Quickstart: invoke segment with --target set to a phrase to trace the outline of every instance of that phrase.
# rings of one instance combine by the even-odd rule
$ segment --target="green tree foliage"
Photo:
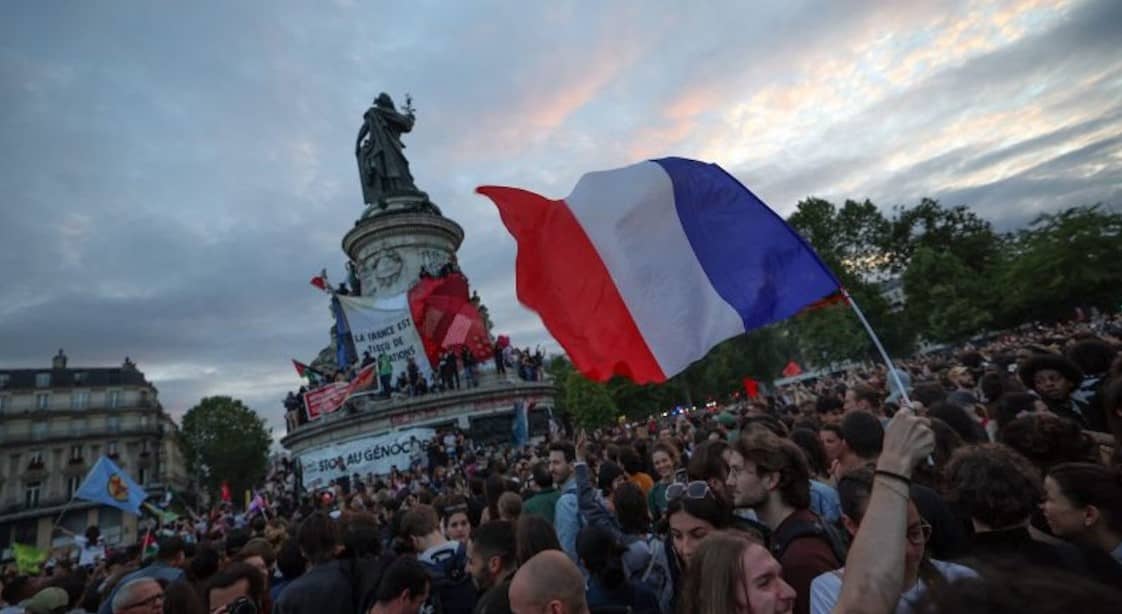
[[[898,207],[890,224],[889,232],[881,239],[883,251],[887,258],[889,271],[900,274],[908,269],[915,254],[924,249],[940,252],[952,252],[972,272],[986,274],[1000,263],[1003,246],[1001,238],[993,229],[991,224],[964,206],[945,208],[933,199],[925,198],[915,207]]]
[[[889,350],[895,353],[907,353],[911,348],[911,335],[902,319],[893,314],[873,280],[884,276],[892,259],[888,252],[893,225],[871,201],[846,201],[840,208],[825,200],[812,198],[800,202],[788,221],[810,244],[860,306]],[[805,312],[784,324],[796,350],[796,355],[806,363],[821,365],[861,358],[869,354],[873,348],[862,326],[847,304],[839,304]]]
[[[906,313],[915,327],[927,338],[953,342],[967,338],[992,324],[996,296],[992,283],[996,265],[982,272],[974,270],[953,252],[933,249],[925,246],[915,251],[903,276],[903,285],[907,298]]]
[[[1051,320],[1072,317],[1075,306],[1094,307],[1116,311],[1122,302],[1122,214],[1096,206],[1069,209],[1056,213],[1042,215],[1010,239],[1007,265],[1002,272],[997,290],[1000,294],[1003,324],[1010,325],[1032,320]]]
[[[863,276],[875,273],[885,259],[884,251],[887,237],[892,226],[875,205],[867,200],[863,202],[848,201],[840,208],[823,199],[811,198],[799,202],[796,211],[788,218],[788,223],[808,241],[828,267],[851,289]]]
[[[212,495],[218,494],[222,481],[227,481],[233,493],[242,493],[264,479],[271,438],[263,419],[239,400],[224,396],[204,397],[184,415],[182,426],[182,432],[189,470]]]
[[[606,386],[600,383],[589,380],[578,372],[574,370],[569,372],[564,383],[564,396],[565,408],[569,413],[577,427],[594,428],[605,426],[614,423],[618,415],[617,408]]]

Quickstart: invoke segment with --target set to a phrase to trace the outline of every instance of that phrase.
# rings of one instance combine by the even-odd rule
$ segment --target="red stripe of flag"
[[[641,334],[610,274],[592,243],[564,201],[554,201],[524,190],[506,187],[485,186],[477,188],[477,192],[488,197],[496,204],[503,222],[518,244],[516,263],[516,292],[520,302],[540,315],[544,324],[585,376],[603,382],[614,375],[626,376],[637,382],[665,381],[666,377]]]

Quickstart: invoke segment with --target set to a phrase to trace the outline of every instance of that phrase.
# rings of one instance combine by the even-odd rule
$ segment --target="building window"
[[[37,393],[36,396],[36,408],[40,410],[44,410],[49,409],[49,393]]]
[[[82,445],[72,445],[70,449],[70,461],[80,461],[82,458]]]
[[[106,445],[106,454],[108,457],[115,458],[118,456],[118,441],[109,441]]]
[[[140,467],[138,471],[138,481],[139,485],[144,486],[147,482],[147,469],[144,467]]]
[[[116,408],[120,407],[121,396],[121,392],[117,390],[107,392],[107,406],[110,408]]]
[[[37,482],[27,482],[25,488],[25,507],[30,508],[37,507],[39,504],[41,488],[41,482],[35,481]]]
[[[67,480],[67,498],[72,499],[80,486],[83,480],[82,476],[70,476]]]
[[[121,417],[117,415],[107,416],[107,430],[112,433],[116,433],[120,431],[121,421]]]
[[[46,421],[38,421],[32,423],[31,433],[33,440],[41,440],[46,438],[48,433],[48,425]]]
[[[81,392],[77,392],[71,393],[71,410],[83,410],[90,406],[90,393],[83,391]]]
[[[84,372],[79,372],[74,374],[74,384],[81,385],[87,383],[88,379],[88,373]]]
[[[51,373],[36,373],[36,387],[45,388],[50,386],[51,378]]]
[[[89,399],[90,393],[87,391],[82,391],[80,392],[73,392],[71,395],[71,409],[86,409],[89,404]]]
[[[10,397],[6,395],[0,395],[0,411],[7,410],[10,406]]]
[[[6,387],[10,380],[10,374],[4,373],[0,375],[0,388]]]
[[[43,449],[37,449],[30,452],[28,461],[29,467],[41,468],[44,462],[43,459]]]

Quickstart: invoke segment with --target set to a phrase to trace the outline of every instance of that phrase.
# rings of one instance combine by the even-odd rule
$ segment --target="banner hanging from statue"
[[[397,296],[380,299],[366,297],[338,295],[338,299],[343,309],[350,327],[358,360],[362,361],[364,352],[368,352],[375,361],[384,352],[389,358],[393,368],[393,379],[407,372],[409,358],[413,358],[421,375],[427,378],[431,376],[432,368],[426,356],[425,347],[414,323],[407,298],[404,293]]]

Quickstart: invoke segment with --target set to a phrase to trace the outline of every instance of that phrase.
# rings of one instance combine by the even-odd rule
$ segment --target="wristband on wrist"
[[[883,477],[884,476],[875,476],[880,478],[880,483],[883,488],[888,490],[901,497],[905,500],[909,500],[911,498],[907,488],[899,489],[894,484],[895,480]]]
[[[909,486],[911,485],[911,480],[909,477],[890,471],[879,469],[874,470],[874,476],[880,476],[900,481]]]

